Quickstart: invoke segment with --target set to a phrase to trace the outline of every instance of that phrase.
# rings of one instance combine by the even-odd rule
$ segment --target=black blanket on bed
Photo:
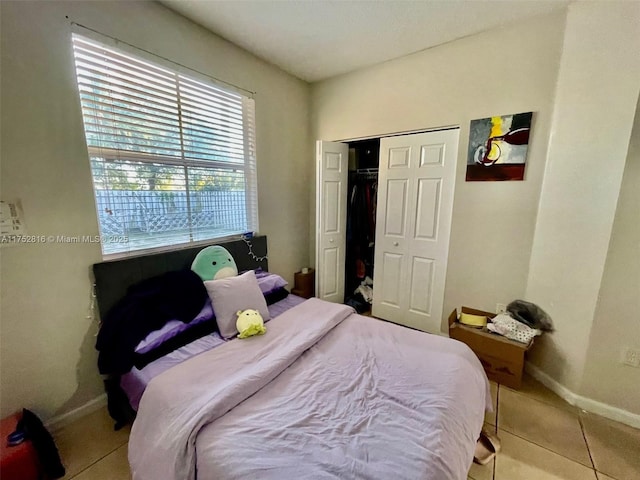
[[[160,328],[170,320],[190,321],[199,313],[208,297],[206,289],[200,277],[189,269],[169,272],[146,280],[130,287],[126,296],[113,307],[103,320],[97,339],[96,348],[99,352],[98,367],[101,374],[124,374],[134,366],[134,352],[136,345],[151,332]]]

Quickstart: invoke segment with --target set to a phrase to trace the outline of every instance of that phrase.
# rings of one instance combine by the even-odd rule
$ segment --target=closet
[[[373,296],[373,272],[375,248],[376,216],[380,138],[347,143],[349,150],[346,219],[345,272],[345,295],[344,303],[352,306],[360,313],[370,312]]]
[[[347,143],[317,142],[316,209],[316,296],[330,301],[350,303],[354,290],[373,281],[372,295],[372,315],[425,331],[440,332],[455,180],[459,130],[455,128],[415,134],[384,137],[374,140]],[[376,173],[375,158],[379,159]]]

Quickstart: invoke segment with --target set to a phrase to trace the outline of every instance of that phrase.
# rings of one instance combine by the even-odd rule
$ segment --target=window
[[[229,89],[182,73],[180,67],[171,69],[75,34],[73,39],[76,73],[93,181],[103,252],[105,256],[216,239],[258,230],[255,143],[254,100]]]

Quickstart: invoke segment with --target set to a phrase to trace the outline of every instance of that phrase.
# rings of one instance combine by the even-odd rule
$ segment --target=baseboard
[[[558,382],[535,365],[530,362],[525,362],[525,371],[534,378],[551,390],[570,404],[576,406],[578,401],[578,395],[573,392]]]
[[[565,387],[532,363],[526,362],[525,367],[525,371],[548,388],[572,405],[591,413],[628,425],[635,428],[640,428],[640,415],[579,395]]]
[[[580,397],[580,400],[577,405],[584,410],[610,419],[628,425],[637,429],[640,429],[640,415],[632,413],[622,409],[585,397]]]
[[[106,394],[102,394],[86,403],[83,405],[63,414],[53,417],[45,422],[45,426],[51,431],[54,432],[78,419],[87,415],[107,405],[107,398]]]

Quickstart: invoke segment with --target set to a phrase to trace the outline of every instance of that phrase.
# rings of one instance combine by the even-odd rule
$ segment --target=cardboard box
[[[450,337],[465,343],[476,353],[489,379],[509,387],[517,389],[521,386],[525,354],[533,344],[533,340],[528,344],[523,344],[489,332],[486,328],[475,328],[460,324],[457,320],[457,311],[453,310],[448,319]],[[495,313],[478,310],[463,306],[461,312],[477,315],[483,315],[489,318],[495,317]]]

